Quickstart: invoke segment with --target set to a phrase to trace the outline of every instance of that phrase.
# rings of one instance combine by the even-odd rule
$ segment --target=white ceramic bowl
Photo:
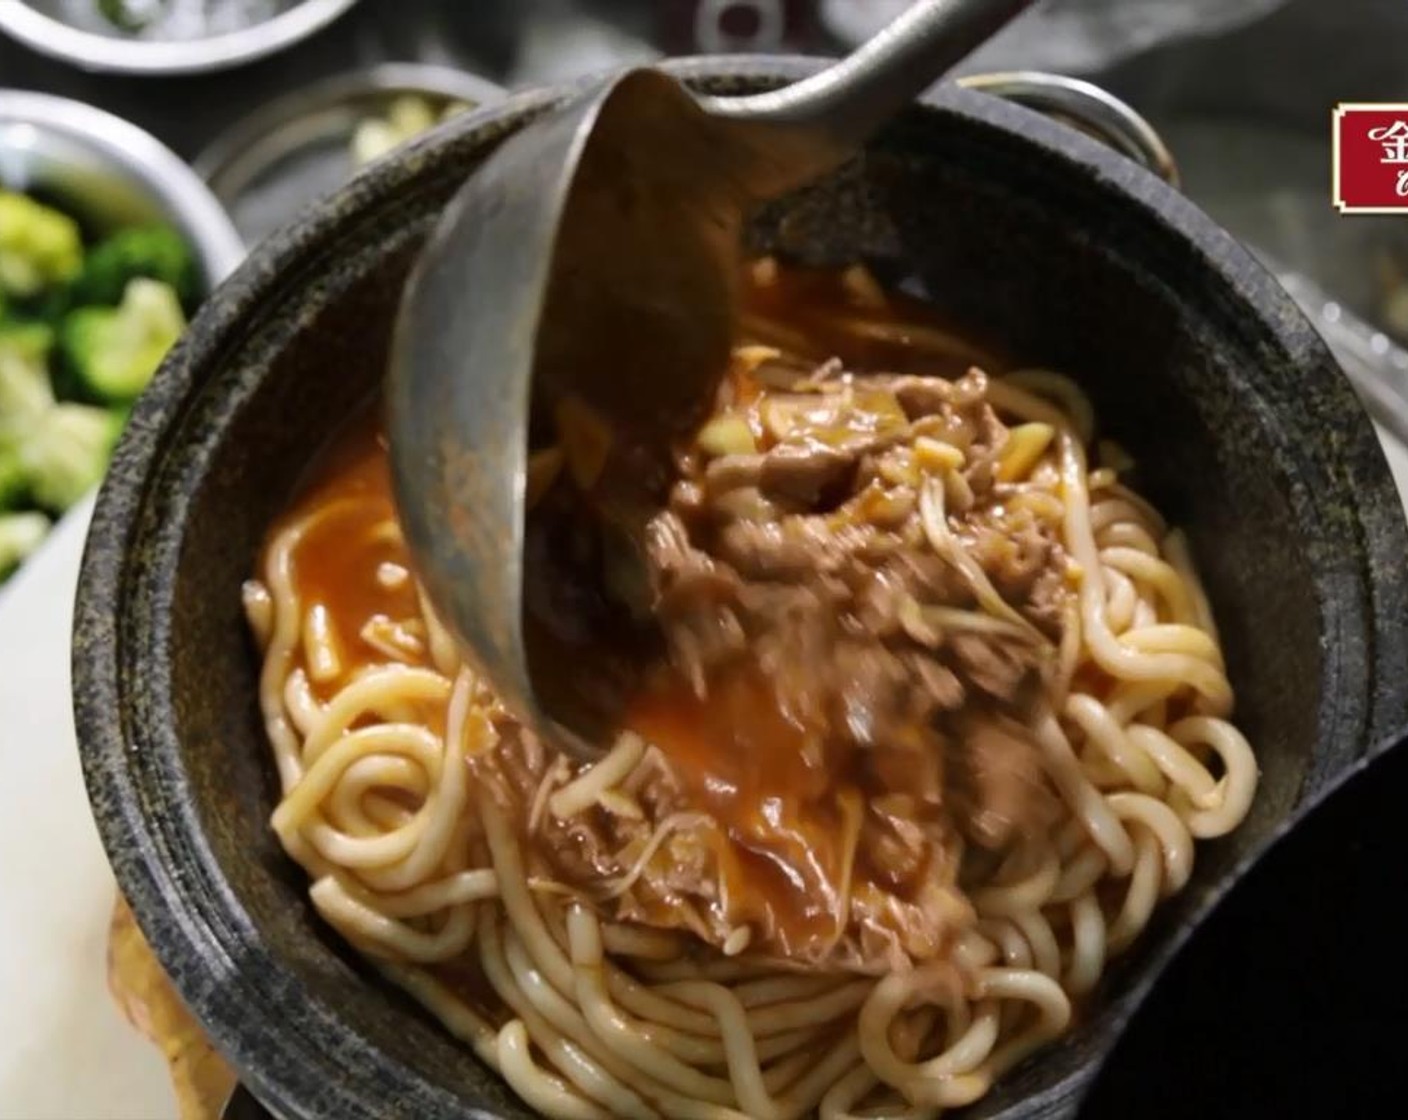
[[[36,191],[78,217],[91,231],[102,232],[141,222],[165,221],[179,230],[188,241],[201,268],[204,291],[209,292],[243,259],[245,248],[227,213],[205,184],[183,160],[149,133],[111,114],[79,102],[37,93],[0,90],[0,186],[17,191]]]
[[[277,52],[313,34],[347,11],[358,0],[287,0],[273,16],[238,29],[191,39],[146,38],[102,29],[102,21],[95,16],[91,26],[81,26],[69,17],[75,0],[0,0],[0,29],[35,50],[93,71],[153,74],[194,73],[224,69]]]

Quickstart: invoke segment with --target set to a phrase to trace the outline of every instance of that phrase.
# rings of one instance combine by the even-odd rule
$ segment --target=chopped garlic
[[[732,353],[732,358],[741,364],[746,372],[751,372],[764,362],[782,357],[782,352],[775,347],[759,344],[743,344],[735,348]]]
[[[534,509],[560,475],[565,459],[564,451],[559,445],[530,453],[526,475],[526,503],[529,510]]]
[[[580,489],[587,490],[595,484],[605,467],[612,444],[611,432],[607,424],[598,413],[578,397],[565,397],[557,404],[556,417],[559,438],[569,471]]]
[[[1055,435],[1055,429],[1047,423],[1034,422],[1017,426],[1009,431],[1007,440],[1000,453],[996,474],[999,481],[1012,482],[1023,479],[1031,472],[1050,445]]]
[[[426,132],[450,117],[471,107],[463,101],[453,101],[441,108],[425,96],[414,94],[403,94],[392,99],[383,114],[366,118],[357,124],[352,141],[352,158],[355,167],[362,167],[386,155],[403,144]]]
[[[864,265],[856,264],[846,269],[842,277],[842,283],[851,302],[856,306],[867,309],[883,309],[887,304],[885,293],[869,270]]]
[[[715,418],[706,423],[698,433],[697,442],[701,449],[711,456],[718,457],[729,455],[748,455],[757,453],[757,446],[752,432],[746,420],[739,415],[724,415]]]
[[[958,447],[927,436],[920,436],[915,440],[914,447],[915,458],[920,467],[931,473],[941,473],[947,470],[961,469],[966,461],[965,453]]]
[[[424,97],[408,94],[394,98],[388,108],[387,121],[403,140],[407,140],[434,127],[436,120],[435,111]]]
[[[370,118],[357,125],[352,144],[352,153],[354,165],[360,167],[370,164],[391,152],[400,144],[402,139],[393,126],[386,121],[379,118]]]

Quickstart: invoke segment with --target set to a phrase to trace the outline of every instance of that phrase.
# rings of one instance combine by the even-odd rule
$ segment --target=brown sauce
[[[314,516],[293,550],[291,569],[293,587],[306,609],[321,608],[327,615],[340,656],[341,670],[334,678],[312,680],[314,695],[326,702],[360,669],[388,662],[387,654],[361,637],[368,624],[381,617],[396,623],[418,617],[417,593],[413,579],[389,587],[382,577],[388,566],[410,571],[410,558],[396,525],[387,446],[378,414],[370,408],[342,431],[315,467],[302,494],[281,521],[280,526]],[[406,654],[409,664],[427,664],[427,658]]]
[[[1012,368],[1010,358],[997,347],[955,327],[933,304],[887,287],[882,305],[867,304],[843,270],[789,265],[774,270],[747,269],[741,293],[744,333],[764,343],[772,342],[771,328],[781,328],[776,342],[792,344],[788,348],[817,361],[838,357],[848,369],[859,372],[917,373],[955,378],[975,364],[994,374]]]
[[[715,817],[728,840],[717,853],[721,877],[735,913],[772,931],[775,946],[787,955],[823,944],[838,933],[836,887],[854,850],[837,805],[850,804],[864,812],[865,794],[848,759],[836,758],[780,705],[765,680],[742,673],[713,682],[706,700],[666,671],[626,704],[625,723],[667,754],[689,802]],[[342,670],[335,678],[312,682],[319,699],[327,700],[359,669],[388,662],[387,655],[360,635],[378,617],[399,621],[420,617],[414,582],[390,585],[381,577],[389,566],[410,571],[410,557],[398,532],[388,531],[395,518],[387,446],[378,410],[369,409],[343,431],[317,465],[284,522],[321,513],[293,551],[294,586],[303,603],[325,610],[342,654]],[[818,361],[836,355],[852,370],[922,371],[956,377],[976,361],[1003,369],[1002,359],[953,335],[929,305],[893,294],[888,309],[858,308],[839,273],[788,267],[760,286],[751,272],[744,285],[745,331],[782,344],[804,338]],[[876,333],[875,324],[930,324],[933,334],[917,341],[906,332]],[[744,378],[731,385],[736,400],[753,400],[759,388]],[[429,663],[424,655],[404,659],[413,664]],[[461,987],[465,977],[443,977]]]
[[[628,709],[627,724],[667,755],[689,802],[714,816],[728,840],[717,853],[723,885],[738,916],[771,931],[784,954],[800,953],[836,934],[837,909],[834,885],[841,880],[851,847],[844,843],[845,827],[835,808],[837,769],[808,731],[779,704],[766,680],[741,673],[712,680],[708,699],[700,699],[685,682],[672,678],[642,693]]]

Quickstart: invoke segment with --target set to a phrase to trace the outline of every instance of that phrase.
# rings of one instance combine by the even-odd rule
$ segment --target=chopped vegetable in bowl
[[[404,94],[392,99],[383,115],[368,116],[360,122],[353,136],[351,150],[353,165],[358,168],[366,166],[434,127],[471,108],[466,101],[452,100],[440,106],[427,95]]]
[[[33,511],[14,513],[0,513],[0,582],[7,580],[24,560],[43,542],[52,527],[52,522],[45,514]]]
[[[0,584],[43,542],[54,522],[99,483],[131,407],[185,327],[187,311],[195,301],[197,269],[191,250],[179,233],[163,224],[129,227],[86,245],[77,221],[25,194],[0,190]]]
[[[21,194],[2,192],[0,196],[0,290],[8,302],[37,297],[47,286],[65,284],[79,271],[82,259],[82,246],[77,223],[67,216],[44,206]]]
[[[198,273],[193,256],[180,234],[168,226],[146,225],[120,230],[96,245],[88,252],[71,289],[71,298],[75,304],[115,304],[121,299],[130,281],[138,276],[161,281],[173,290],[183,305],[191,306],[197,295]]]
[[[173,288],[163,282],[139,277],[128,282],[118,307],[82,306],[67,315],[61,327],[62,360],[58,384],[70,388],[73,398],[109,404],[129,402],[140,394],[165,355],[186,327],[182,308]]]

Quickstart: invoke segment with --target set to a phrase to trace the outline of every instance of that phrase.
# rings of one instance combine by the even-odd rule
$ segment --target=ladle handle
[[[1029,5],[1034,0],[920,0],[845,59],[810,77],[778,90],[739,97],[700,99],[711,115],[739,121],[802,127],[826,137],[839,150],[849,152]]]

